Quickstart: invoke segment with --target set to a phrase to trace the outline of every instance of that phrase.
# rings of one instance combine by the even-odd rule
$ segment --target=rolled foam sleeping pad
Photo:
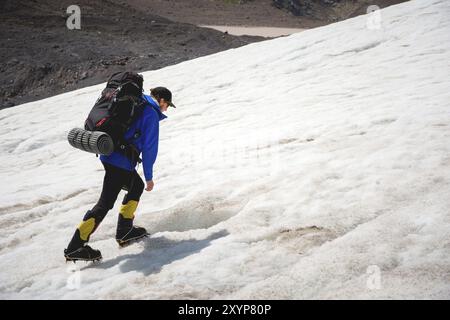
[[[114,144],[111,137],[107,133],[99,131],[89,131],[79,128],[73,128],[68,134],[68,142],[75,148],[88,152],[103,155],[110,155],[114,150]]]

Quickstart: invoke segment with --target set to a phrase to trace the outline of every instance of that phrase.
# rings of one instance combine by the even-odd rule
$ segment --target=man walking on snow
[[[133,222],[138,203],[144,189],[149,192],[154,188],[153,175],[153,165],[157,157],[159,137],[159,122],[167,117],[163,114],[169,106],[176,107],[172,102],[172,93],[166,87],[158,87],[151,90],[151,95],[142,95],[145,105],[143,112],[131,125],[129,129],[125,134],[125,139],[136,149],[138,154],[142,154],[142,160],[146,184],[146,186],[135,169],[137,162],[117,151],[108,156],[102,155],[100,159],[105,169],[105,173],[101,195],[96,205],[86,213],[81,223],[76,230],[68,246],[64,251],[64,255],[69,261],[83,260],[87,261],[100,260],[102,256],[99,250],[92,249],[87,243],[108,212],[114,205],[121,190],[126,189],[127,193],[124,198],[119,213],[116,235],[116,240],[121,247],[148,235],[145,228],[134,226]]]

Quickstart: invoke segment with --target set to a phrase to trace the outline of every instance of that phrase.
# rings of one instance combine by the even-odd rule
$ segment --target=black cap
[[[162,98],[167,102],[168,102],[169,106],[176,108],[176,107],[172,102],[172,94],[170,90],[165,87],[158,87],[150,89],[151,95],[153,95],[158,100]]]

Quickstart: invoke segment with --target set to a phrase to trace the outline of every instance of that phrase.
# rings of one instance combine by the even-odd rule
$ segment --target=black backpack
[[[100,131],[105,132],[112,138],[114,145],[114,150],[121,152],[133,160],[139,160],[136,149],[124,139],[124,136],[135,119],[141,115],[144,107],[144,101],[142,97],[143,89],[143,77],[137,73],[131,72],[119,72],[112,75],[108,81],[106,87],[102,92],[85,121],[85,129],[91,131]],[[138,131],[134,136],[136,139],[140,134]]]

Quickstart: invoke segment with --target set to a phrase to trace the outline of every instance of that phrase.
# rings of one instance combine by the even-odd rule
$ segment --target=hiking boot
[[[120,228],[116,236],[116,240],[121,247],[123,247],[149,235],[144,227],[133,226],[127,231],[129,232],[120,232]]]
[[[89,246],[85,245],[69,253],[67,249],[64,250],[64,255],[66,259],[66,263],[68,261],[98,261],[102,259],[101,251],[93,249]]]

